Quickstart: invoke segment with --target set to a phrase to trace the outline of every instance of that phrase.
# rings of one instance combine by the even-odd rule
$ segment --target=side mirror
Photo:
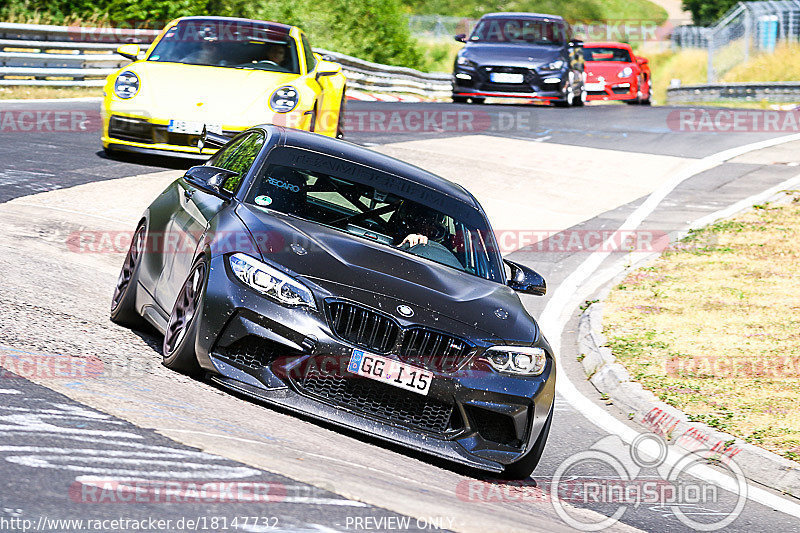
[[[316,69],[316,73],[315,78],[317,81],[321,77],[338,75],[341,71],[341,65],[330,61],[322,60],[317,64]]]
[[[532,269],[504,258],[504,263],[510,268],[511,274],[507,285],[517,292],[541,296],[546,294],[546,283],[543,277]]]
[[[197,144],[199,152],[202,153],[203,149],[207,147],[218,149],[224,146],[233,138],[207,131],[205,124]]]
[[[638,57],[637,56],[636,61],[639,65],[647,65],[649,62],[650,61],[646,58],[642,57]]]
[[[202,165],[191,167],[184,176],[186,180],[201,188],[224,198],[229,198],[230,194],[222,188],[228,180],[239,177],[239,173],[230,170],[211,166]]]
[[[139,44],[126,44],[119,46],[115,51],[120,55],[132,61],[137,61],[138,57],[141,50]]]
[[[465,43],[466,41],[466,34],[458,34],[454,36],[455,41]]]

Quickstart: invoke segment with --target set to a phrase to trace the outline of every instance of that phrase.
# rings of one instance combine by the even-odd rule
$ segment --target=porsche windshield
[[[567,41],[567,26],[564,22],[543,19],[517,18],[487,18],[480,21],[470,36],[469,42],[507,43],[545,45],[561,45]]]
[[[259,208],[276,211],[328,226],[368,240],[386,245],[486,279],[502,282],[499,257],[495,252],[494,239],[482,214],[472,206],[422,185],[355,164],[323,156],[291,155],[299,150],[279,149],[284,154],[270,154],[271,161],[281,160],[281,164],[271,164],[254,180],[245,201]],[[311,164],[299,166],[297,161],[304,158]]]
[[[179,23],[168,31],[158,43],[147,61],[179,63],[197,65],[272,71],[276,72],[300,74],[297,49],[292,38],[288,33],[276,30],[267,25],[259,25],[252,23],[232,23],[220,21],[200,21],[190,19]]]
[[[585,61],[627,62],[632,62],[630,53],[625,49],[613,47],[584,47],[584,57]]]

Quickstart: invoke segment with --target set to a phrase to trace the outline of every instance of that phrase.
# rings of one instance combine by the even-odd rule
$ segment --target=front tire
[[[169,368],[188,374],[193,374],[199,372],[200,368],[196,357],[195,344],[199,319],[198,315],[202,311],[204,299],[208,266],[206,261],[202,258],[196,261],[183,285],[173,308],[165,333],[163,345],[163,365]]]
[[[141,260],[145,250],[146,232],[145,224],[141,223],[134,234],[133,238],[118,278],[112,298],[110,314],[111,321],[123,326],[135,329],[145,329],[148,325],[138,312],[136,306],[136,296]]]
[[[506,465],[501,475],[503,479],[517,480],[529,478],[532,473],[538,465],[544,450],[546,442],[548,438],[553,416],[553,406],[551,406],[549,414],[544,426],[532,449],[519,460],[513,463]]]
[[[452,98],[452,102],[455,103],[467,103],[468,98],[464,96],[457,96],[453,95]]]

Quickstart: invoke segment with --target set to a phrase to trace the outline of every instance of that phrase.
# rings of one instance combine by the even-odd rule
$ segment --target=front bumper
[[[474,67],[456,66],[453,75],[453,97],[489,97],[538,99],[548,101],[563,100],[565,96],[568,76],[564,71],[541,73],[533,68],[482,65]],[[521,76],[523,81],[516,83],[499,83],[492,80],[492,74],[508,74]]]
[[[211,155],[217,150],[205,147],[201,155],[197,148],[200,134],[191,134],[168,132],[169,121],[116,114],[103,116],[103,134],[101,138],[103,147],[107,149],[154,155],[167,155],[198,158]],[[223,135],[232,136],[246,129],[246,127],[230,127],[223,130]]]
[[[328,298],[340,299],[348,295],[317,294],[319,311],[312,311],[305,308],[289,309],[255,293],[234,279],[223,256],[213,259],[196,342],[198,359],[210,378],[221,385],[260,400],[475,468],[500,473],[504,465],[514,462],[530,450],[541,432],[554,400],[555,368],[551,358],[542,376],[521,378],[502,375],[473,360],[482,348],[478,345],[471,353],[472,363],[466,360],[456,371],[442,371],[427,367],[435,375],[429,393],[425,396],[346,372],[347,363],[356,345],[341,338],[332,328],[326,311]],[[396,359],[401,356],[382,354]]]
[[[587,83],[587,101],[615,101],[632,100],[637,97],[638,87],[634,81],[623,79],[612,83],[603,81],[593,80],[590,79]]]

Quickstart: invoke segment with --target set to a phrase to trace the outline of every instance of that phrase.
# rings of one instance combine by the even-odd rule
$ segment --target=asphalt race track
[[[619,504],[571,499],[560,508],[549,499],[549,482],[566,462],[582,452],[602,448],[625,463],[630,448],[598,417],[585,415],[598,409],[629,429],[646,430],[622,410],[601,400],[576,361],[578,303],[597,297],[603,287],[581,279],[570,295],[557,291],[560,284],[584,269],[589,253],[557,246],[528,246],[509,255],[543,273],[550,291],[546,298],[522,297],[534,317],[547,316],[543,329],[550,340],[560,334],[560,378],[575,386],[557,399],[555,418],[545,454],[531,481],[522,486],[478,481],[474,474],[434,459],[249,401],[161,367],[160,338],[117,327],[108,321],[107,311],[122,254],[73,254],[65,243],[78,230],[124,231],[143,204],[191,162],[169,158],[108,159],[99,147],[98,101],[0,102],[0,114],[36,111],[45,123],[54,112],[87,119],[83,127],[15,129],[0,119],[0,370],[0,530],[74,531],[82,526],[54,520],[172,520],[150,530],[343,531],[353,530],[572,531],[577,521],[592,525],[620,509]],[[566,232],[618,229],[633,213],[644,213],[639,228],[668,233],[684,230],[694,221],[798,176],[800,140],[733,154],[712,164],[714,155],[789,133],[713,133],[681,130],[679,108],[604,105],[567,109],[510,105],[403,104],[347,102],[347,139],[409,160],[465,184],[507,228],[557,230],[550,243]],[[754,484],[745,505],[724,531],[800,531],[800,502]],[[227,483],[248,493],[251,501],[170,500],[168,492],[144,501],[119,501],[119,484],[156,483]],[[647,503],[627,507],[611,531],[691,531],[668,504]],[[680,505],[685,517],[707,525],[722,520],[736,508],[737,496],[720,488],[713,500]],[[85,360],[95,372],[67,372],[68,380],[25,369],[20,361],[39,362],[55,357]],[[567,217],[528,224],[504,218],[502,200],[523,202],[527,209],[569,213]],[[592,271],[612,275],[623,255],[609,254]],[[656,468],[642,468],[636,480],[659,480]],[[660,190],[666,196],[650,210],[646,199]],[[617,475],[609,469],[587,473],[599,479]],[[125,530],[125,524],[106,524],[97,530]],[[678,172],[689,172],[683,180],[665,188]],[[707,480],[687,477],[687,482],[707,487]],[[102,480],[116,479],[111,491]]]

